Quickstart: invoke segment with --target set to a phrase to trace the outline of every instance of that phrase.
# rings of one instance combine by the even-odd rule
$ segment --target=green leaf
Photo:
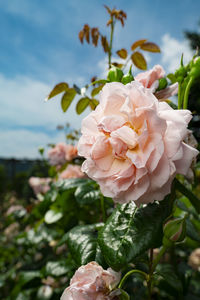
[[[63,216],[62,212],[57,211],[53,210],[48,210],[45,215],[44,218],[44,219],[47,224],[51,224],[56,222],[62,218]]]
[[[48,96],[47,96],[45,100],[47,101],[48,100],[53,97],[54,97],[59,94],[63,92],[68,90],[68,84],[64,82],[57,84],[52,90]]]
[[[45,270],[47,274],[48,275],[53,276],[57,276],[55,277],[61,276],[66,274],[71,270],[71,266],[67,264],[67,262],[63,260],[59,260],[61,261],[49,261],[46,265]]]
[[[56,182],[55,185],[60,191],[71,190],[69,189],[75,190],[80,184],[84,184],[88,182],[92,182],[91,181],[90,179],[80,178],[73,178],[69,179],[61,181]]]
[[[76,94],[76,92],[74,88],[69,88],[64,94],[61,100],[61,105],[63,112],[66,112],[73,100]]]
[[[100,201],[100,192],[99,190],[95,190],[95,185],[97,185],[93,182],[88,182],[88,183],[80,185],[76,190],[74,195],[75,195],[77,202],[81,205],[90,204],[95,202],[96,201]]]
[[[189,199],[191,203],[199,214],[200,212],[200,200],[195,196],[197,195],[195,195],[180,182],[175,178],[174,180],[175,184],[175,187],[185,196]]]
[[[91,93],[91,96],[94,97],[101,91],[104,85],[104,84],[101,85],[93,89]]]
[[[81,98],[78,102],[76,106],[76,110],[77,114],[81,114],[87,107],[89,105],[90,99],[87,97],[83,97],[85,98]]]
[[[142,70],[146,70],[147,69],[147,65],[146,61],[144,57],[140,52],[137,51],[135,52],[131,55],[131,59],[135,66],[140,69]]]
[[[73,87],[77,94],[81,95],[81,89],[75,84],[73,84]]]
[[[156,269],[156,274],[158,274],[163,277],[166,282],[172,287],[176,290],[181,291],[182,291],[182,285],[180,279],[178,278],[172,265],[168,264],[159,264]]]
[[[68,246],[72,256],[77,264],[79,265],[83,265],[95,260],[96,260],[96,255],[98,243],[97,244],[97,240],[98,230],[104,225],[101,223],[97,224],[87,225],[80,226],[77,226],[72,229],[68,232],[68,236],[67,243]]]
[[[19,277],[18,282],[20,285],[21,286],[22,286],[27,283],[36,278],[40,278],[41,276],[40,272],[38,271],[23,271],[25,272],[21,272]]]
[[[125,266],[135,258],[150,248],[158,247],[161,243],[162,239],[162,225],[169,212],[167,201],[163,200],[161,204],[149,204],[143,208],[137,209],[132,201],[128,204],[118,205],[102,229],[99,234],[99,244],[106,261],[113,269],[118,270]]]
[[[142,50],[150,52],[160,52],[160,50],[159,46],[154,43],[150,42],[147,42],[143,43],[140,47]]]
[[[187,218],[186,221],[186,232],[187,236],[191,238],[191,239],[196,241],[199,242],[200,242],[200,235],[199,233],[191,221]]]

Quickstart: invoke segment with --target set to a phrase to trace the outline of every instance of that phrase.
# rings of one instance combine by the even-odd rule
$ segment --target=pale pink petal
[[[155,93],[155,96],[160,100],[164,100],[170,98],[170,97],[175,95],[178,94],[178,82],[177,82],[173,84],[164,89],[161,90]]]
[[[194,148],[184,143],[182,143],[183,155],[182,159],[178,160],[177,159],[174,163],[176,167],[177,172],[178,174],[187,175],[189,169],[192,163],[193,159],[197,156],[199,152]]]

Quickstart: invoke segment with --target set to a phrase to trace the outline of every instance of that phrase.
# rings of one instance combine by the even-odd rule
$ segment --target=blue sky
[[[200,0],[176,0],[172,1],[148,0],[123,1],[119,0],[114,1],[88,0],[14,0],[8,1],[0,0],[0,106],[0,157],[36,157],[38,146],[60,141],[64,141],[64,133],[56,131],[56,125],[70,122],[73,128],[80,128],[82,116],[77,116],[74,112],[74,105],[67,114],[62,113],[60,106],[60,97],[45,104],[44,99],[54,85],[61,81],[66,81],[71,84],[76,83],[81,86],[87,83],[93,75],[101,75],[105,73],[106,62],[104,54],[101,49],[86,45],[81,45],[78,39],[78,33],[85,23],[99,27],[102,32],[109,33],[105,26],[108,16],[102,4],[124,10],[127,14],[127,20],[123,29],[120,24],[116,28],[116,34],[114,38],[114,51],[124,47],[130,49],[131,44],[137,39],[146,38],[157,43],[161,48],[162,54],[152,54],[147,56],[150,68],[157,63],[163,64],[167,72],[172,71],[177,67],[182,52],[184,52],[186,62],[193,54],[183,36],[183,30],[197,30],[197,24],[200,18]]]

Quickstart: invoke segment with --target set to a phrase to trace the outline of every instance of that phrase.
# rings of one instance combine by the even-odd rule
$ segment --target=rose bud
[[[173,245],[173,243],[180,242],[181,242],[184,240],[186,231],[186,226],[185,217],[183,218],[175,218],[168,221],[164,224],[163,230],[164,234],[163,241],[163,245],[169,247]]]
[[[107,77],[110,82],[120,82],[123,76],[123,71],[121,69],[114,66],[112,66],[109,71],[108,74],[108,76]]]
[[[123,76],[121,82],[126,85],[128,83],[129,83],[134,80],[134,78],[131,71],[131,67],[130,66],[129,72]]]
[[[189,71],[189,76],[192,77],[193,77],[193,79],[199,78],[200,76],[200,57],[196,57],[198,58],[195,58],[194,63],[192,67],[190,73]]]
[[[159,85],[156,91],[158,91],[162,90],[166,88],[168,83],[166,78],[160,78],[159,81]]]

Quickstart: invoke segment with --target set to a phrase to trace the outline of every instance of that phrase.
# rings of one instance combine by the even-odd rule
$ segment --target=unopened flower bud
[[[166,88],[168,83],[166,78],[160,78],[159,81],[159,85],[156,91],[159,91]]]
[[[177,242],[181,242],[184,240],[186,231],[186,225],[185,218],[175,218],[166,222],[163,228],[164,235],[163,240],[163,245],[168,246],[168,247]]]
[[[134,78],[131,71],[131,66],[129,72],[122,77],[121,81],[124,85],[128,83],[129,83],[134,80]]]
[[[107,77],[110,82],[121,82],[121,80],[123,76],[123,71],[121,69],[114,66],[112,66],[108,73],[108,76]]]
[[[194,78],[195,79],[200,77],[200,57],[196,57],[194,61],[194,63],[192,67],[190,73],[189,71],[189,76]]]
[[[175,75],[177,79],[178,82],[182,82],[186,76],[187,74],[187,68],[186,68],[183,66],[181,66],[177,71],[176,69]]]

